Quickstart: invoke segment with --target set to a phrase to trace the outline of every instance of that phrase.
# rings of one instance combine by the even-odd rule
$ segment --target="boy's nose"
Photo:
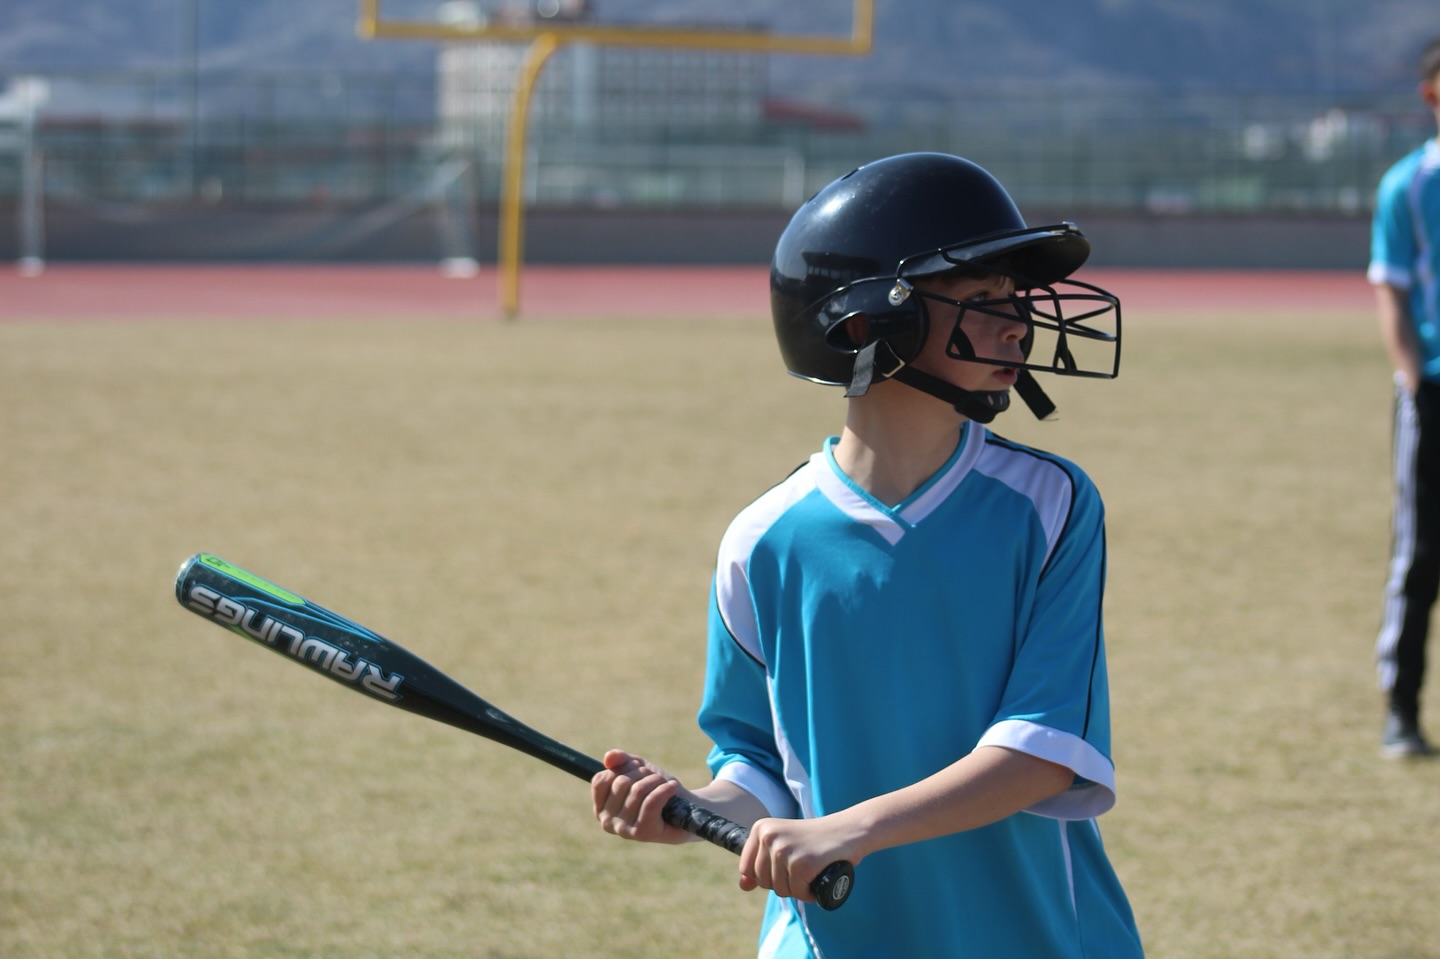
[[[1002,333],[1003,337],[1008,340],[1022,340],[1029,331],[1029,323],[1017,313],[1005,317]]]

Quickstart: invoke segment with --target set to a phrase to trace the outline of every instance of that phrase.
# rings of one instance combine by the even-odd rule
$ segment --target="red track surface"
[[[423,265],[99,265],[60,263],[31,278],[0,266],[0,320],[167,317],[188,318],[500,318],[498,276],[492,267],[465,279],[447,278],[436,267]],[[716,267],[530,266],[522,274],[521,317],[669,316],[768,316],[768,276],[764,266]],[[1080,277],[1119,294],[1128,316],[1138,317],[1147,311],[1284,309],[1371,310],[1373,299],[1360,267],[1353,272],[1265,271],[1086,270]]]

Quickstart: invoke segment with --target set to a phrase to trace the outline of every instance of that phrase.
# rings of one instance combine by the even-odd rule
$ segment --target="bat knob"
[[[854,877],[853,865],[845,861],[837,861],[826,868],[810,885],[811,892],[816,896],[817,904],[822,908],[828,911],[837,909],[846,901],[853,887]]]

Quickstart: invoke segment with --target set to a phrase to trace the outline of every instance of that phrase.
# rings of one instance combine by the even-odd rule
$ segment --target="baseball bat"
[[[351,689],[388,704],[509,746],[588,782],[604,765],[598,760],[537,731],[499,709],[397,643],[212,554],[198,553],[183,563],[176,576],[175,591],[178,602],[192,612],[306,666]],[[739,855],[750,833],[747,828],[678,796],[668,801],[662,813],[665,822]],[[853,885],[853,866],[841,860],[828,866],[810,885],[820,907],[831,911],[844,903]]]

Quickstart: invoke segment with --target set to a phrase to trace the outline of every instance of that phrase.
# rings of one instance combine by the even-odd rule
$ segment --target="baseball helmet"
[[[1029,228],[1009,195],[996,178],[972,161],[941,153],[909,153],[868,163],[827,185],[796,212],[777,243],[771,266],[772,318],[782,357],[791,374],[820,383],[848,386],[848,395],[863,395],[871,382],[892,377],[954,403],[961,412],[985,422],[1008,405],[1008,394],[966,393],[906,365],[917,356],[931,331],[930,300],[960,306],[947,350],[951,358],[987,362],[972,349],[963,329],[966,311],[999,312],[1027,320],[1026,359],[1016,388],[1042,418],[1053,409],[1027,370],[1041,370],[1069,375],[1112,377],[1119,371],[1119,302],[1112,294],[1067,278],[1088,259],[1090,243],[1072,223]],[[1017,293],[1002,300],[958,303],[914,287],[917,280],[963,270],[1012,277]],[[866,317],[867,341],[853,344],[844,333],[846,320],[859,313]],[[1057,292],[1061,282],[1081,292]]]

